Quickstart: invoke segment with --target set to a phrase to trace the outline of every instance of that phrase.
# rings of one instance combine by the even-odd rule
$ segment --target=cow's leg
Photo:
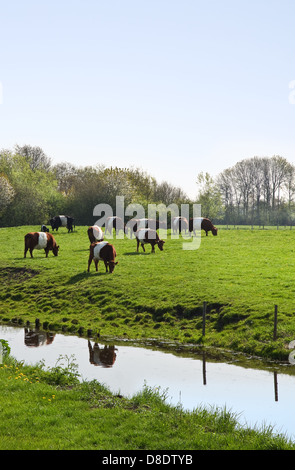
[[[152,247],[152,251],[150,252],[155,253],[155,244],[153,243],[151,245]]]
[[[30,255],[32,259],[33,257],[33,252],[32,254],[33,250],[34,249],[30,248]]]
[[[93,259],[91,255],[90,254],[88,261],[88,273],[90,271],[90,267],[92,260]]]
[[[137,253],[139,250],[139,245],[140,243],[138,239],[137,240]]]
[[[144,253],[145,252],[145,248],[143,242],[141,245],[143,249]]]
[[[24,254],[24,258],[26,258],[26,254],[28,250],[28,248],[29,247],[25,246]]]
[[[45,249],[46,259],[48,257],[49,249],[50,248],[45,248],[44,251]]]
[[[104,262],[106,269],[106,274],[108,271],[108,263],[109,262],[105,261]]]
[[[98,263],[99,261],[95,259],[94,260],[96,271],[98,271]]]

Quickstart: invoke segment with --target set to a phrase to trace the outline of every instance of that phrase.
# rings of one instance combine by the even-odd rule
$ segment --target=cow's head
[[[58,256],[59,245],[54,244],[56,245],[53,246],[53,251],[52,249],[54,256]]]
[[[119,263],[114,261],[114,260],[112,260],[108,262],[109,270],[111,274],[114,270],[115,268],[115,266]]]
[[[161,251],[163,251],[163,246],[165,242],[164,240],[159,240],[158,242],[158,246]]]
[[[217,236],[217,231],[219,230],[215,227],[213,227],[212,230],[212,234],[215,236]]]

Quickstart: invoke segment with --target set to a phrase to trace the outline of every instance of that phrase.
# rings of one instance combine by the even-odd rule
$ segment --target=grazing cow
[[[152,248],[152,253],[156,252],[155,251],[155,245],[157,244],[160,250],[163,251],[163,246],[165,242],[166,241],[160,240],[160,239],[156,231],[152,229],[148,228],[142,228],[144,229],[140,229],[136,232],[137,248],[137,252],[139,251],[139,247],[140,243],[145,253],[145,250],[144,245],[148,243],[151,244]]]
[[[143,218],[139,219],[135,218],[131,218],[127,223],[125,227],[125,232],[127,236],[130,229],[130,238],[132,238],[132,234],[137,232],[139,229],[144,228],[149,228],[155,230],[159,229],[160,228],[167,229],[167,223],[164,221],[160,221],[155,219],[147,218]]]
[[[53,232],[54,230],[58,231],[58,228],[61,227],[67,227],[68,231],[69,232],[73,232],[74,219],[71,217],[63,215],[59,215],[61,216],[56,216],[50,219],[49,224],[50,222]]]
[[[154,230],[160,229],[159,228],[160,225],[158,220],[146,218],[141,218],[143,219],[131,219],[135,221],[132,224],[132,225],[133,232],[137,232],[140,229],[144,228],[148,228]]]
[[[31,258],[34,258],[32,253],[34,249],[44,249],[47,257],[50,250],[53,251],[54,256],[58,255],[59,246],[57,245],[55,240],[52,234],[43,232],[31,232],[25,235],[25,245],[24,256],[26,259],[26,254],[29,249]]]
[[[137,230],[138,229],[137,226],[139,219],[133,218],[126,223],[125,228],[125,234],[131,238],[132,240],[132,236]],[[129,234],[130,231],[130,236]]]
[[[205,231],[206,232],[206,236],[208,236],[208,233],[210,230],[215,237],[217,234],[218,229],[216,228],[208,218],[199,218],[195,217],[197,218],[190,218],[189,223],[189,231],[194,233],[195,235],[195,231],[197,227],[197,223],[201,221],[201,229]]]
[[[102,230],[99,226],[95,225],[90,227],[89,227],[87,232],[90,242],[93,243],[97,241],[103,241],[104,237]]]
[[[25,328],[25,333],[24,342],[26,346],[31,347],[38,347],[46,344],[47,345],[52,344],[53,340],[54,340],[55,334],[39,330],[40,329],[32,330],[28,328]]]
[[[44,232],[49,232],[49,230],[44,224],[42,225],[41,226],[41,231]]]
[[[98,270],[98,264],[99,260],[103,260],[106,268],[106,272],[108,272],[108,267],[111,274],[114,270],[114,269],[118,262],[115,262],[116,252],[114,246],[106,241],[91,243],[90,247],[90,251],[88,263],[88,273],[90,270],[90,266],[93,259],[97,272]]]
[[[123,230],[124,232],[125,227],[122,218],[116,216],[112,216],[107,218],[105,226],[105,233],[110,232],[108,233],[112,234],[113,227],[116,231],[116,235],[120,230]]]
[[[188,220],[184,217],[174,217],[172,220],[172,226],[173,234],[178,231],[184,230],[185,232],[185,234],[189,227],[189,225]]]
[[[107,367],[112,367],[115,362],[116,358],[116,354],[114,351],[118,349],[111,345],[110,346],[106,345],[102,348],[96,343],[92,346],[90,341],[88,339],[89,358],[89,362],[94,365],[97,366]]]

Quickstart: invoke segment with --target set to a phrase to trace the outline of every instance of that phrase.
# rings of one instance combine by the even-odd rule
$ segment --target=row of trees
[[[216,223],[222,224],[293,225],[295,221],[295,167],[281,156],[265,157],[255,157],[239,161],[234,166],[223,171],[214,179],[207,173],[199,173],[196,180],[198,191],[195,201],[189,200],[183,190],[166,182],[158,183],[156,179],[138,168],[128,168],[106,167],[102,165],[77,167],[69,163],[52,164],[51,160],[40,147],[16,146],[14,150],[1,150],[0,155],[0,226],[9,226],[47,223],[51,216],[64,213],[73,216],[77,224],[87,225],[94,223],[93,208],[100,203],[108,204],[115,210],[116,196],[124,196],[126,206],[132,203],[140,203],[145,209],[147,215],[147,207],[149,203],[168,205],[173,203],[177,205],[197,203],[202,205],[202,216],[211,218]]]
[[[108,204],[115,209],[116,195],[124,196],[126,205],[133,203],[141,203],[146,210],[148,203],[162,203],[166,205],[173,203],[179,204],[188,202],[188,198],[182,190],[164,181],[160,183],[154,178],[138,168],[108,168],[102,165],[93,166],[77,167],[69,163],[64,163],[53,165],[51,160],[40,147],[16,146],[14,150],[1,150],[0,158],[0,226],[9,226],[48,223],[50,217],[60,214],[73,215],[77,224],[87,225],[94,223],[93,209],[97,204],[102,203]]]
[[[295,167],[284,158],[278,155],[271,157],[255,157],[242,160],[237,163],[231,168],[225,170],[216,178],[216,187],[221,197],[223,207],[219,216],[223,223],[232,224],[282,225],[292,225],[295,220],[295,206],[294,202],[295,190]]]

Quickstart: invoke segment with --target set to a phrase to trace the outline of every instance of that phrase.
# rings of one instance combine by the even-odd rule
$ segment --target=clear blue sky
[[[82,166],[98,164],[141,167],[160,181],[164,180],[181,187],[192,198],[197,192],[196,177],[199,172],[207,171],[213,176],[244,158],[280,154],[295,164],[295,105],[289,102],[289,83],[295,79],[295,0],[58,0],[11,0],[7,2],[0,0],[1,8],[0,51],[0,148],[13,148],[15,144],[39,146],[56,162],[67,161]]]

